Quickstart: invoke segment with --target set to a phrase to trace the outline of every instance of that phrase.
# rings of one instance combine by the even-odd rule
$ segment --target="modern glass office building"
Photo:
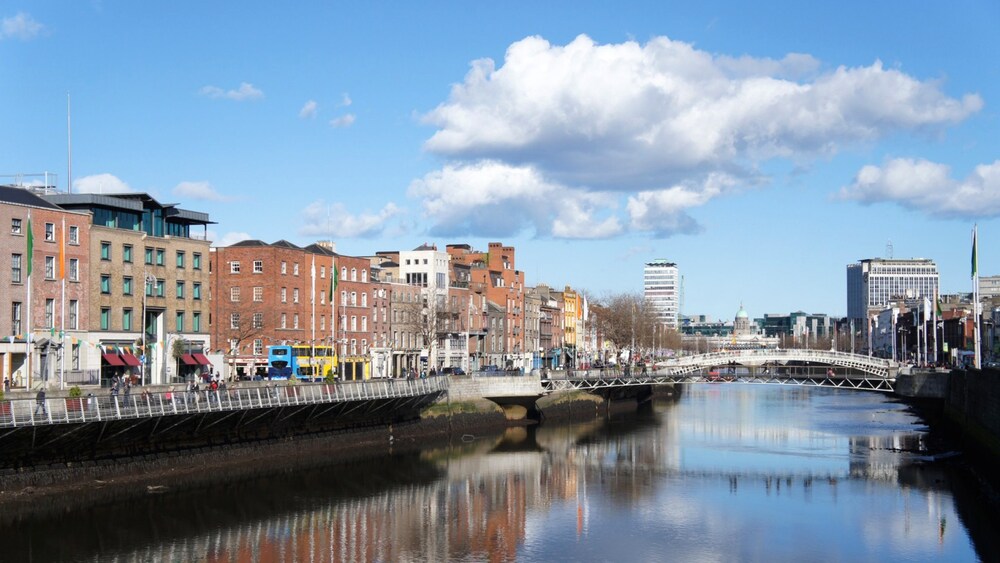
[[[939,288],[939,273],[936,265],[931,259],[881,259],[876,258],[863,260],[847,266],[847,314],[850,319],[866,320],[870,312],[883,309],[890,303],[898,299],[925,297],[933,299]]]
[[[644,297],[655,309],[661,323],[674,329],[678,328],[678,323],[680,311],[680,284],[679,271],[676,264],[663,260],[655,260],[644,265]]]

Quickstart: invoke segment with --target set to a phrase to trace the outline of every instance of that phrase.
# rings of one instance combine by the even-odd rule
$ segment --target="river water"
[[[305,470],[262,468],[259,477],[230,481],[223,478],[210,487],[100,502],[54,515],[7,515],[0,530],[0,559],[15,561],[209,561],[213,562],[384,561],[956,561],[997,560],[996,521],[975,490],[963,493],[968,482],[949,463],[927,462],[927,428],[907,408],[883,394],[831,389],[718,384],[689,386],[676,400],[656,401],[639,412],[580,424],[511,429],[500,437],[465,436],[456,446],[345,464],[326,462]]]

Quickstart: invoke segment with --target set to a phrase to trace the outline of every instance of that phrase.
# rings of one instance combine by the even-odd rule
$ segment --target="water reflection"
[[[258,479],[218,483],[209,489],[140,498],[53,517],[18,519],[2,529],[5,560],[182,561],[309,561],[716,560],[975,559],[965,527],[956,514],[944,471],[911,464],[924,448],[922,430],[904,408],[877,394],[829,390],[709,385],[694,388],[678,403],[658,403],[642,413],[571,426],[511,429],[501,436],[471,438],[452,447],[306,471],[265,470]]]

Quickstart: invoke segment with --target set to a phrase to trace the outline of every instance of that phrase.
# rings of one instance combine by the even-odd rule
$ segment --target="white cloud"
[[[340,105],[344,107],[351,106],[353,102],[348,93],[343,93],[342,96],[341,103]]]
[[[126,182],[111,174],[107,173],[103,173],[79,178],[73,182],[74,192],[81,193],[111,194],[135,192]]]
[[[487,209],[496,209],[495,195],[468,192],[509,189],[494,182],[498,167],[531,171],[535,185],[561,194],[619,194],[626,202],[629,228],[664,235],[697,230],[697,226],[685,212],[731,190],[712,185],[722,177],[728,186],[758,182],[759,165],[773,159],[790,159],[800,166],[853,145],[875,141],[897,133],[934,131],[960,122],[981,109],[983,101],[976,93],[956,98],[945,95],[938,81],[923,81],[895,69],[887,69],[878,61],[863,67],[826,69],[812,55],[793,53],[777,59],[712,54],[683,42],[659,36],[644,44],[632,41],[602,46],[581,35],[565,46],[553,45],[538,36],[512,43],[499,67],[490,58],[474,61],[463,82],[453,87],[448,99],[422,118],[437,129],[425,143],[426,150],[451,160],[447,167],[414,183],[413,195],[428,198],[423,205],[431,218],[443,218],[444,190],[463,201],[479,199]],[[505,197],[506,216],[525,214],[540,234],[578,233],[576,217],[564,223],[537,220],[536,199]],[[485,225],[488,213],[469,202],[462,209],[469,225]],[[460,187],[439,187],[458,171],[463,171]],[[608,234],[618,229],[604,216],[592,226],[604,225]]]
[[[219,247],[226,247],[245,240],[249,240],[253,238],[249,233],[243,232],[227,232],[219,238],[217,233],[214,231],[207,231],[207,239],[212,242],[212,246]]]
[[[678,185],[656,191],[642,191],[628,198],[627,209],[630,219],[630,225],[633,230],[650,232],[657,236],[667,236],[678,233],[694,233],[699,231],[700,227],[694,219],[687,214],[686,210],[703,205],[712,199],[737,186],[739,182],[733,177],[722,174],[713,174],[698,186]]]
[[[299,117],[304,119],[309,118],[315,118],[317,111],[318,106],[317,102],[313,100],[308,100],[300,110]]]
[[[0,40],[11,38],[18,39],[26,41],[32,39],[42,33],[44,26],[33,19],[31,15],[23,12],[20,12],[12,17],[5,17],[0,20]]]
[[[336,118],[330,121],[330,126],[337,128],[343,128],[350,127],[354,123],[356,118],[354,114],[349,113],[342,116]]]
[[[496,161],[482,161],[467,165],[449,165],[411,183],[408,195],[423,199],[424,212],[434,223],[430,233],[442,236],[476,234],[484,236],[509,236],[533,227],[535,233],[568,238],[601,238],[618,234],[621,228],[616,218],[607,216],[614,203],[613,197],[599,193],[589,193],[546,182],[532,167],[515,167]]]
[[[898,158],[889,160],[882,166],[868,165],[861,168],[851,185],[843,187],[838,195],[841,199],[858,201],[864,204],[884,202],[893,202],[905,208],[921,211],[929,215],[941,217],[976,218],[1000,216],[1000,160],[978,166],[963,180],[952,179],[950,166],[921,159]]]
[[[203,95],[215,99],[227,99],[236,101],[253,100],[263,98],[264,96],[263,92],[247,82],[242,82],[238,88],[234,90],[225,90],[216,86],[211,85],[203,87],[199,92]]]
[[[351,215],[341,203],[328,204],[322,201],[315,201],[307,206],[302,213],[302,222],[298,232],[301,236],[328,236],[340,238],[369,238],[377,236],[384,232],[388,225],[389,220],[402,213],[401,209],[391,202],[387,203],[381,210],[376,213],[363,212],[357,215]]]
[[[219,202],[230,201],[232,198],[219,194],[209,182],[202,181],[198,182],[185,181],[178,184],[173,190],[173,194],[177,196],[198,200],[215,201]]]

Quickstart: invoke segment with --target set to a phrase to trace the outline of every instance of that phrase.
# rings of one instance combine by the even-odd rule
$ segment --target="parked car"
[[[441,375],[452,375],[459,376],[466,375],[466,372],[460,367],[444,367],[441,371]]]

